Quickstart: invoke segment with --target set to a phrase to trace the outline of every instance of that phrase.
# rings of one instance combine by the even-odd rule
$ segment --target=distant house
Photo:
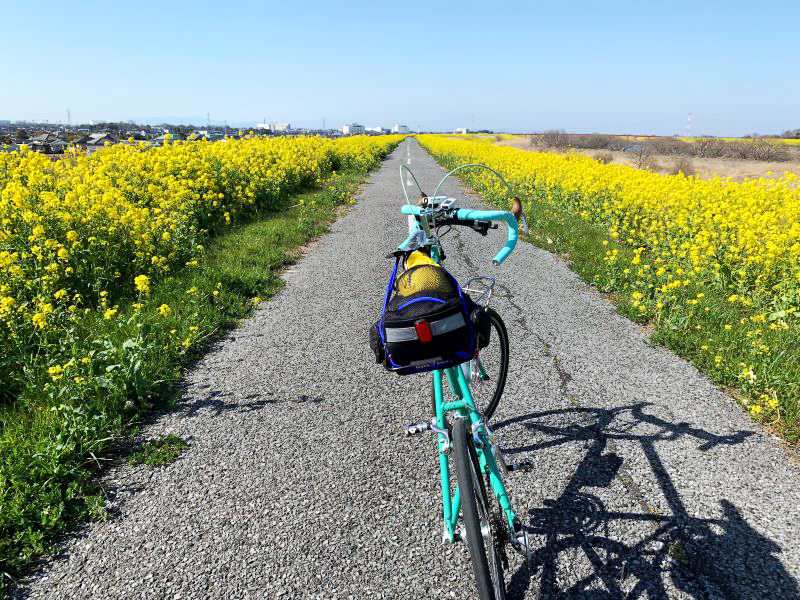
[[[63,153],[64,149],[68,144],[66,141],[58,137],[55,133],[46,132],[33,135],[28,141],[27,143],[30,148],[35,151],[50,154],[56,154]]]
[[[114,136],[109,133],[91,133],[81,137],[74,141],[75,145],[83,147],[90,152],[103,147],[105,143],[117,143],[118,141]]]
[[[176,141],[181,141],[185,140],[185,135],[178,133],[166,133],[159,136],[153,140],[153,143],[158,146],[162,146],[166,143],[172,143]]]
[[[48,144],[51,153],[58,154],[62,154],[67,146],[69,146],[69,143],[62,139],[59,138],[52,141]]]
[[[466,128],[456,128],[453,133],[456,134],[460,134],[465,135],[468,133],[468,129]]]
[[[409,128],[405,125],[396,124],[391,128],[391,132],[397,134],[405,134],[409,133]]]
[[[133,139],[137,141],[146,140],[147,138],[146,132],[142,130],[130,130],[125,133],[125,139]]]

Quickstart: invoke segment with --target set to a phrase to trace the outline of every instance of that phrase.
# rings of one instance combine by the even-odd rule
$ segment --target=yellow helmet
[[[425,254],[415,250],[407,259],[407,270],[397,277],[395,285],[399,296],[409,296],[422,292],[438,294],[448,293],[452,291],[453,285],[441,266]]]
[[[411,268],[418,265],[428,264],[429,265],[440,266],[426,254],[418,250],[411,253],[407,259],[406,264],[407,268]]]

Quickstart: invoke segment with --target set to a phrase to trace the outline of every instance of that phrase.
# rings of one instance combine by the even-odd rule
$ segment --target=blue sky
[[[56,1],[18,2],[4,0],[0,12],[6,25],[0,55],[0,119],[66,121],[68,108],[74,121],[168,119],[203,122],[208,112],[214,122],[246,123],[283,121],[298,126],[337,126],[353,120],[368,126],[401,123],[426,129],[477,128],[529,132],[560,127],[575,132],[682,134],[690,111],[693,116],[692,132],[725,135],[779,132],[800,127],[800,2],[497,2],[384,2],[252,1],[134,2]]]

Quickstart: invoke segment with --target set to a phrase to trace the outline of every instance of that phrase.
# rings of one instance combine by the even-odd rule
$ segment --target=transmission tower
[[[685,129],[685,137],[691,137],[692,113],[691,115],[691,111],[688,115],[687,122]]]
[[[68,126],[71,126],[71,114],[69,109],[67,109],[67,122]]]

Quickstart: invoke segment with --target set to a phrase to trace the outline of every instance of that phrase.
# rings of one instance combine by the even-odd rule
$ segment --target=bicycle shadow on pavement
[[[165,415],[174,415],[187,418],[193,418],[203,415],[214,417],[218,417],[226,413],[248,413],[262,410],[268,407],[283,404],[318,404],[325,401],[325,395],[310,395],[304,394],[287,396],[278,394],[272,391],[239,395],[214,389],[207,385],[203,385],[193,389],[185,385],[181,390],[181,400],[172,406],[153,414],[151,421],[155,422]]]
[[[687,437],[699,441],[698,450],[706,452],[718,446],[739,444],[754,432],[741,431],[726,435],[714,434],[685,423],[672,423],[645,412],[647,402],[608,409],[579,407],[533,413],[493,424],[496,431],[513,424],[542,435],[541,443],[506,449],[507,456],[582,441],[586,450],[558,498],[545,500],[542,507],[530,510],[525,528],[535,541],[532,559],[514,572],[509,583],[508,598],[522,598],[532,586],[537,586],[539,598],[671,598],[677,596],[694,598],[800,598],[800,588],[776,556],[782,552],[780,546],[750,526],[734,503],[724,498],[718,499],[722,514],[720,518],[693,518],[656,450],[656,444]],[[672,514],[662,514],[647,502],[626,470],[623,458],[616,453],[616,441],[639,443]],[[610,488],[613,484],[625,488],[628,502],[638,505],[642,511],[609,511],[597,494],[586,488]],[[636,433],[636,428],[647,428],[647,433]]]

